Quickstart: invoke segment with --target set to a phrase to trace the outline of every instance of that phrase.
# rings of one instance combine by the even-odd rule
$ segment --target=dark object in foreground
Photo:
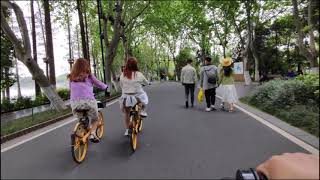
[[[236,179],[243,180],[268,180],[268,179],[265,175],[261,173],[256,171],[255,169],[251,168],[250,169],[242,170],[237,170],[236,175]]]

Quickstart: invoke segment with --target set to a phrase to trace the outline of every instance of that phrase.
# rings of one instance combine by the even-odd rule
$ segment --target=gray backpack
[[[206,70],[204,67],[204,72],[205,72],[208,78],[208,83],[212,84],[216,84],[217,82],[216,73],[214,72],[209,71],[211,70]],[[214,70],[215,72],[215,69]]]

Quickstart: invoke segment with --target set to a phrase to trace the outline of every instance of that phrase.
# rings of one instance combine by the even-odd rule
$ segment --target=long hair
[[[224,76],[229,77],[231,75],[232,71],[231,64],[230,66],[224,67],[223,68],[224,72]]]
[[[71,73],[68,76],[68,77],[70,80],[71,81],[79,82],[80,81],[85,81],[85,79],[91,75],[91,71],[89,62],[88,60],[83,58],[78,58],[80,59],[77,59],[72,67]]]
[[[136,71],[140,71],[138,69],[137,61],[136,58],[132,57],[129,57],[127,61],[126,65],[124,69],[124,76],[129,79],[132,79],[132,73],[133,75]]]

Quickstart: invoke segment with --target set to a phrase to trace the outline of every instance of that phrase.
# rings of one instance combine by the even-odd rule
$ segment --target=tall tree
[[[292,0],[293,10],[294,22],[296,27],[297,35],[297,41],[299,49],[300,54],[308,59],[310,63],[311,67],[314,71],[319,72],[319,65],[317,61],[318,53],[315,48],[315,43],[314,34],[315,26],[313,18],[314,14],[314,4],[317,2],[313,0],[308,0],[308,29],[309,41],[310,45],[308,48],[304,43],[305,34],[303,30],[304,28],[302,27],[301,20],[299,16],[299,12],[297,0]]]
[[[49,65],[49,81],[55,90],[56,89],[56,85],[55,68],[54,57],[53,42],[52,33],[51,22],[50,11],[50,7],[49,0],[43,0],[44,11],[45,17],[45,26],[46,38],[47,54],[47,58]]]
[[[60,110],[66,109],[66,107],[61,99],[50,84],[44,74],[42,70],[39,66],[33,59],[31,53],[31,49],[30,40],[27,27],[26,22],[24,18],[23,12],[20,7],[16,4],[9,1],[1,1],[1,28],[13,45],[15,52],[16,57],[27,67],[32,76],[32,78],[38,82],[43,92],[48,98],[50,100],[51,104],[55,109]],[[18,23],[21,34],[22,40],[19,40],[16,34],[12,30],[8,24],[3,11],[7,8],[12,8],[17,18]]]
[[[82,1],[81,0],[77,0],[77,7],[79,19],[80,28],[82,44],[82,50],[84,58],[88,59],[89,61],[89,56],[87,48],[86,36],[84,24],[83,13]]]
[[[32,32],[32,37],[33,53],[33,59],[34,59],[36,63],[37,61],[37,46],[36,35],[35,20],[34,9],[33,2],[35,1],[31,0],[30,6],[31,8],[31,16]],[[40,87],[37,83],[36,81],[35,83],[35,92],[36,96],[39,96],[41,93]]]

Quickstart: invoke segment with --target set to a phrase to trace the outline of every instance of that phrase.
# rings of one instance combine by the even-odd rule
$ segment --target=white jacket
[[[143,92],[142,84],[143,85],[148,85],[149,83],[147,79],[145,77],[141,72],[138,71],[133,74],[132,79],[129,79],[122,74],[121,73],[120,80],[120,85],[122,89],[122,93],[129,94],[133,94]]]
[[[197,80],[197,74],[195,68],[193,67],[189,64],[188,64],[182,68],[181,73],[181,82],[184,84],[195,84]]]

